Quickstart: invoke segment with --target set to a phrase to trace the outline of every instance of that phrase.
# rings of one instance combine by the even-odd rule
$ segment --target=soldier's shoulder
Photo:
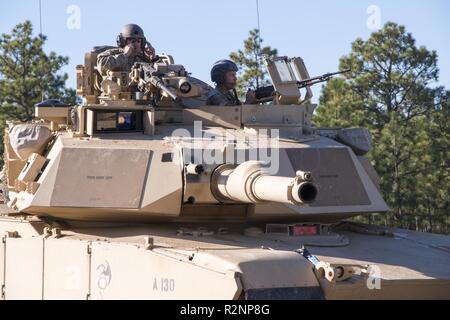
[[[216,89],[214,89],[210,91],[208,95],[207,102],[208,105],[218,105],[223,104],[225,99],[224,98],[223,94],[218,90]]]
[[[219,90],[218,90],[214,88],[212,89],[208,92],[208,97],[217,96],[215,95],[220,95],[220,94]]]

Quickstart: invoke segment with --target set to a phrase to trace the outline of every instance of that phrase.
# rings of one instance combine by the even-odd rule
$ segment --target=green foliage
[[[29,121],[34,117],[34,105],[43,99],[52,98],[61,99],[70,104],[75,104],[75,90],[64,87],[68,77],[67,74],[58,74],[59,69],[68,63],[68,57],[59,56],[54,52],[46,54],[43,49],[46,38],[43,34],[33,38],[32,33],[33,29],[30,20],[15,26],[10,34],[1,34],[0,39],[0,133],[2,142],[5,124],[7,120]],[[1,143],[0,152],[3,156],[3,143]]]
[[[363,104],[361,100],[351,89],[351,85],[341,78],[330,79],[327,85],[323,87],[322,95],[319,99],[319,103],[322,107],[325,103],[327,108],[318,108],[314,118],[316,126],[323,127],[353,127],[364,126],[365,122]]]
[[[370,222],[383,223],[390,226],[398,226],[423,231],[450,233],[449,178],[449,92],[440,87],[432,86],[438,79],[439,70],[437,66],[438,57],[436,51],[429,51],[424,47],[417,47],[414,39],[411,34],[405,31],[405,27],[389,22],[379,31],[372,34],[366,42],[358,38],[352,45],[352,52],[340,59],[340,70],[352,67],[352,72],[344,78],[334,79],[324,87],[315,118],[317,126],[338,127],[365,126],[372,132],[374,149],[368,155],[380,176],[383,195],[391,208],[391,212],[385,216],[375,215],[370,218]]]
[[[260,87],[265,86],[270,84],[267,76],[267,72],[263,64],[262,57],[267,56],[272,57],[277,55],[277,49],[273,49],[269,46],[262,47],[263,40],[259,37],[259,29],[254,29],[249,32],[249,37],[244,42],[244,50],[239,49],[237,52],[232,52],[230,55],[231,60],[236,63],[239,68],[238,78],[237,91],[240,96],[244,96],[248,88],[258,89]]]

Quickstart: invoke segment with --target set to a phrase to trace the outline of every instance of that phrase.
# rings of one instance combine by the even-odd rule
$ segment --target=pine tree
[[[232,52],[230,55],[231,60],[236,63],[239,69],[238,76],[237,91],[240,96],[244,97],[247,90],[249,88],[257,89],[263,86],[270,84],[267,76],[267,72],[263,64],[262,57],[266,56],[271,57],[278,55],[277,49],[274,49],[269,46],[262,47],[263,40],[260,38],[258,29],[254,29],[249,32],[249,37],[244,42],[244,50],[239,49],[237,52]]]
[[[405,27],[389,22],[379,31],[372,34],[368,40],[357,39],[352,45],[352,52],[340,59],[340,70],[351,68],[352,72],[344,78],[335,79],[329,82],[324,88],[314,120],[321,126],[341,127],[356,126],[366,127],[372,132],[374,148],[368,155],[380,176],[382,192],[392,210],[390,215],[385,217],[385,224],[425,231],[448,232],[449,216],[448,188],[449,182],[448,159],[449,153],[448,128],[448,93],[441,87],[433,86],[438,80],[437,53],[417,46],[412,35],[406,32]]]
[[[23,121],[31,120],[34,116],[34,105],[43,99],[50,98],[63,99],[66,103],[75,104],[75,90],[64,87],[68,77],[67,74],[58,74],[59,70],[69,62],[67,57],[59,56],[54,52],[46,54],[43,49],[46,38],[43,34],[34,38],[32,25],[30,21],[26,21],[15,26],[10,34],[1,34],[0,39],[0,134],[2,142],[6,121],[11,119]],[[0,160],[2,163],[3,149],[3,142],[0,147]]]

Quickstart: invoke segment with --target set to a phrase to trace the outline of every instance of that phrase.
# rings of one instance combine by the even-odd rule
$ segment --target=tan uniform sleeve
[[[98,55],[97,62],[97,66],[101,73],[102,74],[104,74],[109,70],[117,71],[121,69],[128,64],[128,57],[123,53],[117,50],[113,51],[106,51]]]

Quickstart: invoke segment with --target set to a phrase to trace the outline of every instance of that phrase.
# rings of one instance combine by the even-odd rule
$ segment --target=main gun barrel
[[[311,173],[298,171],[295,177],[285,177],[268,174],[266,168],[262,162],[258,161],[247,161],[234,168],[234,166],[227,164],[217,167],[212,176],[211,187],[212,192],[216,199],[222,202],[256,203],[265,202],[274,202],[299,205],[313,202],[318,194],[317,189],[312,180]]]

